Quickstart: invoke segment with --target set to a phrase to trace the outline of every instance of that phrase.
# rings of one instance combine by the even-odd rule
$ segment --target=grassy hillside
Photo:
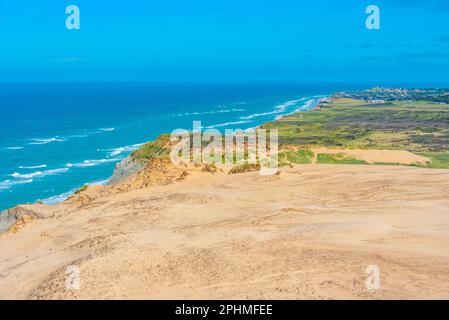
[[[313,147],[320,147],[350,149],[406,150],[433,159],[427,166],[435,168],[449,168],[449,105],[428,101],[390,101],[379,104],[370,104],[365,101],[347,98],[340,98],[321,104],[319,108],[310,112],[293,114],[262,126],[266,129],[278,128],[279,132],[279,141],[281,145],[295,145],[307,150]],[[341,157],[318,155],[317,159],[318,163],[363,163],[355,159],[345,159]]]

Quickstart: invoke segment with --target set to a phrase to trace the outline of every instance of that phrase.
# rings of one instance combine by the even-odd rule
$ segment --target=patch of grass
[[[449,169],[449,153],[439,153],[425,152],[419,154],[428,158],[431,159],[431,163],[427,163],[427,167],[432,168],[445,169]]]
[[[229,175],[234,174],[249,172],[256,171],[260,170],[260,165],[258,164],[244,164],[242,165],[236,166],[232,168],[229,172]]]
[[[155,158],[161,158],[168,157],[170,153],[170,150],[164,147],[159,146],[154,142],[149,142],[144,145],[137,150],[132,153],[131,156],[135,159],[147,160]]]
[[[396,162],[395,163],[391,162],[376,162],[372,164],[374,165],[378,165],[393,166],[399,166],[404,165]]]
[[[438,104],[427,101],[396,101],[381,105],[369,104],[362,100],[346,99],[337,99],[323,105],[317,110],[289,115],[276,121],[264,124],[261,128],[268,129],[277,128],[279,133],[279,143],[284,144],[310,146],[339,147],[358,149],[406,150],[413,152],[445,152],[449,150],[449,105]]]
[[[86,189],[87,191],[88,185],[85,185],[79,188],[79,189],[74,192],[74,194],[79,194],[85,191]]]
[[[309,150],[300,150],[296,151],[289,151],[285,152],[286,155],[286,159],[291,162],[299,164],[308,164],[312,163],[312,158],[313,160],[314,155],[313,151]]]
[[[317,157],[317,163],[324,164],[367,164],[367,162],[363,160],[359,160],[353,157],[348,156],[344,154],[318,154]]]
[[[170,135],[166,134],[162,134],[155,140],[147,143],[142,146],[137,150],[131,153],[131,157],[138,160],[147,160],[155,158],[167,158],[170,153],[171,144],[170,139]]]
[[[307,148],[320,147],[333,148],[377,150],[405,150],[417,154],[421,153],[433,160],[426,167],[437,168],[448,168],[449,140],[449,105],[437,103],[427,100],[403,101],[390,101],[382,105],[368,103],[362,100],[344,98],[334,100],[320,105],[318,109],[286,116],[276,121],[267,123],[262,126],[263,129],[278,129],[280,144],[300,146]],[[359,164],[364,162],[356,159],[340,158],[331,155],[320,155],[317,163],[352,163]],[[287,163],[308,161],[301,155],[297,156],[287,151],[279,157]],[[415,164],[422,167],[427,165]]]

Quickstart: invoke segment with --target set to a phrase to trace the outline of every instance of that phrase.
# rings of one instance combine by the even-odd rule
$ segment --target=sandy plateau
[[[279,175],[266,177],[254,172],[230,175],[226,171],[218,172],[168,170],[158,178],[144,173],[119,186],[90,188],[66,202],[54,206],[38,205],[21,206],[24,216],[10,231],[0,235],[0,298],[27,299],[344,299],[376,299],[449,298],[449,170],[430,169],[400,166],[332,165],[311,164],[282,168]],[[380,290],[369,290],[366,286],[366,267],[377,264],[381,272]],[[73,265],[80,268],[80,290],[66,288],[66,268]]]

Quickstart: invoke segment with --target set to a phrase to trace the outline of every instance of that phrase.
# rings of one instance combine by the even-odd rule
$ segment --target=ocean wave
[[[27,139],[28,141],[32,140],[27,144],[32,145],[44,145],[55,142],[63,142],[76,138],[86,138],[90,136],[87,134],[74,134],[76,135],[61,136],[57,136],[49,138],[35,138]],[[12,150],[17,150],[25,148],[21,146],[15,146],[13,147],[7,147],[7,149]]]
[[[244,120],[246,121],[241,121],[229,122],[218,124],[206,127],[204,128],[209,129],[220,127],[223,127],[233,125],[249,123],[254,122],[252,121],[248,121]]]
[[[232,109],[216,110],[200,112],[191,112],[175,114],[173,115],[178,116],[190,116],[195,115],[193,116],[200,115],[219,114],[223,113],[242,112],[246,111],[244,110],[246,109],[240,109],[234,108]]]
[[[33,138],[30,140],[35,141],[28,144],[32,145],[42,145],[54,142],[63,142],[67,140],[62,138],[61,138],[57,136],[56,137],[48,138]]]
[[[66,168],[58,168],[60,169],[56,169],[41,171],[37,171],[32,173],[26,174],[21,174],[17,172],[14,172],[11,176],[17,179],[29,179],[37,177],[42,177],[50,175],[54,175],[67,172],[70,169]]]
[[[0,182],[0,190],[6,190],[10,188],[15,185],[32,183],[33,181],[33,179],[30,179],[26,180],[16,180],[12,181],[10,180],[6,180],[2,182]]]
[[[137,149],[143,145],[145,144],[143,143],[139,143],[141,144],[133,144],[135,145],[121,147],[108,149],[99,149],[99,151],[107,151],[109,152],[109,156],[116,156],[121,154],[125,152],[129,152],[137,150]]]
[[[78,163],[68,163],[67,162],[66,167],[70,168],[72,167],[81,168],[92,167],[100,165],[107,163],[120,161],[122,159],[118,158],[110,158],[108,159],[90,160],[86,160],[82,162]]]
[[[315,96],[317,97],[313,97],[305,102],[304,104],[297,108],[292,112],[281,115],[280,115],[275,119],[277,120],[288,115],[293,114],[299,112],[304,112],[309,111],[313,109],[323,100],[325,96]]]
[[[105,185],[108,181],[108,179],[104,180],[102,180],[94,181],[90,183],[88,183],[88,185],[97,186],[101,186]]]
[[[293,111],[296,112],[307,111],[316,106],[320,99],[311,99],[307,101],[303,105]]]
[[[240,117],[240,119],[245,120],[253,119],[255,118],[270,115],[276,114],[280,113],[276,111],[272,111],[270,112],[258,113]]]
[[[290,107],[294,106],[298,103],[302,101],[305,101],[306,98],[299,98],[301,99],[291,100],[286,102],[275,106],[273,111],[271,111],[260,113],[255,113],[247,116],[243,116],[239,118],[242,120],[248,120],[260,117],[272,115],[277,115],[286,112],[286,110]]]
[[[64,136],[57,136],[49,138],[35,138],[27,139],[33,141],[27,144],[31,145],[43,145],[55,142],[64,142],[69,140],[74,139],[88,138],[90,135],[99,133],[106,132],[114,131],[116,129],[111,127],[112,128],[100,128],[95,131],[87,132],[89,133],[83,133]],[[14,150],[23,149],[23,147],[19,146],[15,147],[9,147],[6,149]]]
[[[99,128],[98,130],[102,132],[110,132],[115,130],[116,129],[112,127],[110,128]]]
[[[64,139],[81,138],[85,138],[90,136],[87,134],[75,134],[77,135],[73,135],[62,137]]]
[[[29,166],[20,166],[17,168],[22,169],[36,169],[45,168],[48,166],[44,164],[43,165]]]
[[[49,205],[57,204],[64,201],[70,197],[74,192],[75,191],[68,191],[70,192],[61,193],[63,194],[53,196],[42,200],[43,203]]]
[[[275,119],[279,119],[286,115],[291,114],[296,112],[307,111],[313,109],[323,96],[315,96],[311,97],[304,97],[299,99],[291,100],[281,104],[275,106],[273,111],[270,111],[262,113],[257,113],[246,116],[239,117],[239,119],[244,120],[249,120],[260,117],[272,115],[277,115]],[[293,111],[288,112],[289,108],[291,110],[292,107],[296,107],[298,104],[304,102],[306,103],[297,108]]]
[[[75,191],[79,188],[75,188],[70,191],[44,199],[41,201],[45,204],[51,205],[60,203],[66,200],[75,193]],[[108,180],[100,180],[92,182],[86,184],[86,185],[97,186],[101,186],[106,184]]]
[[[307,98],[302,98],[300,99],[299,99],[288,101],[279,105],[275,106],[275,110],[277,113],[281,113],[285,111],[286,111],[287,108],[295,105],[299,102],[303,101]]]

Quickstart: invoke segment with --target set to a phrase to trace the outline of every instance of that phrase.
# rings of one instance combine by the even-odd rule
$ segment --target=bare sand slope
[[[230,176],[224,173],[195,173],[182,182],[115,194],[108,194],[80,203],[65,203],[52,208],[37,206],[38,211],[51,213],[28,223],[16,233],[7,233],[0,236],[0,298],[71,298],[204,299],[310,299],[449,298],[449,171],[404,167],[340,165],[308,165],[285,169],[277,176],[263,177],[254,172]],[[368,265],[378,265],[381,272],[381,289],[369,291],[365,285],[366,275],[365,270]],[[66,268],[70,265],[80,266],[81,287],[78,291],[65,288]]]

